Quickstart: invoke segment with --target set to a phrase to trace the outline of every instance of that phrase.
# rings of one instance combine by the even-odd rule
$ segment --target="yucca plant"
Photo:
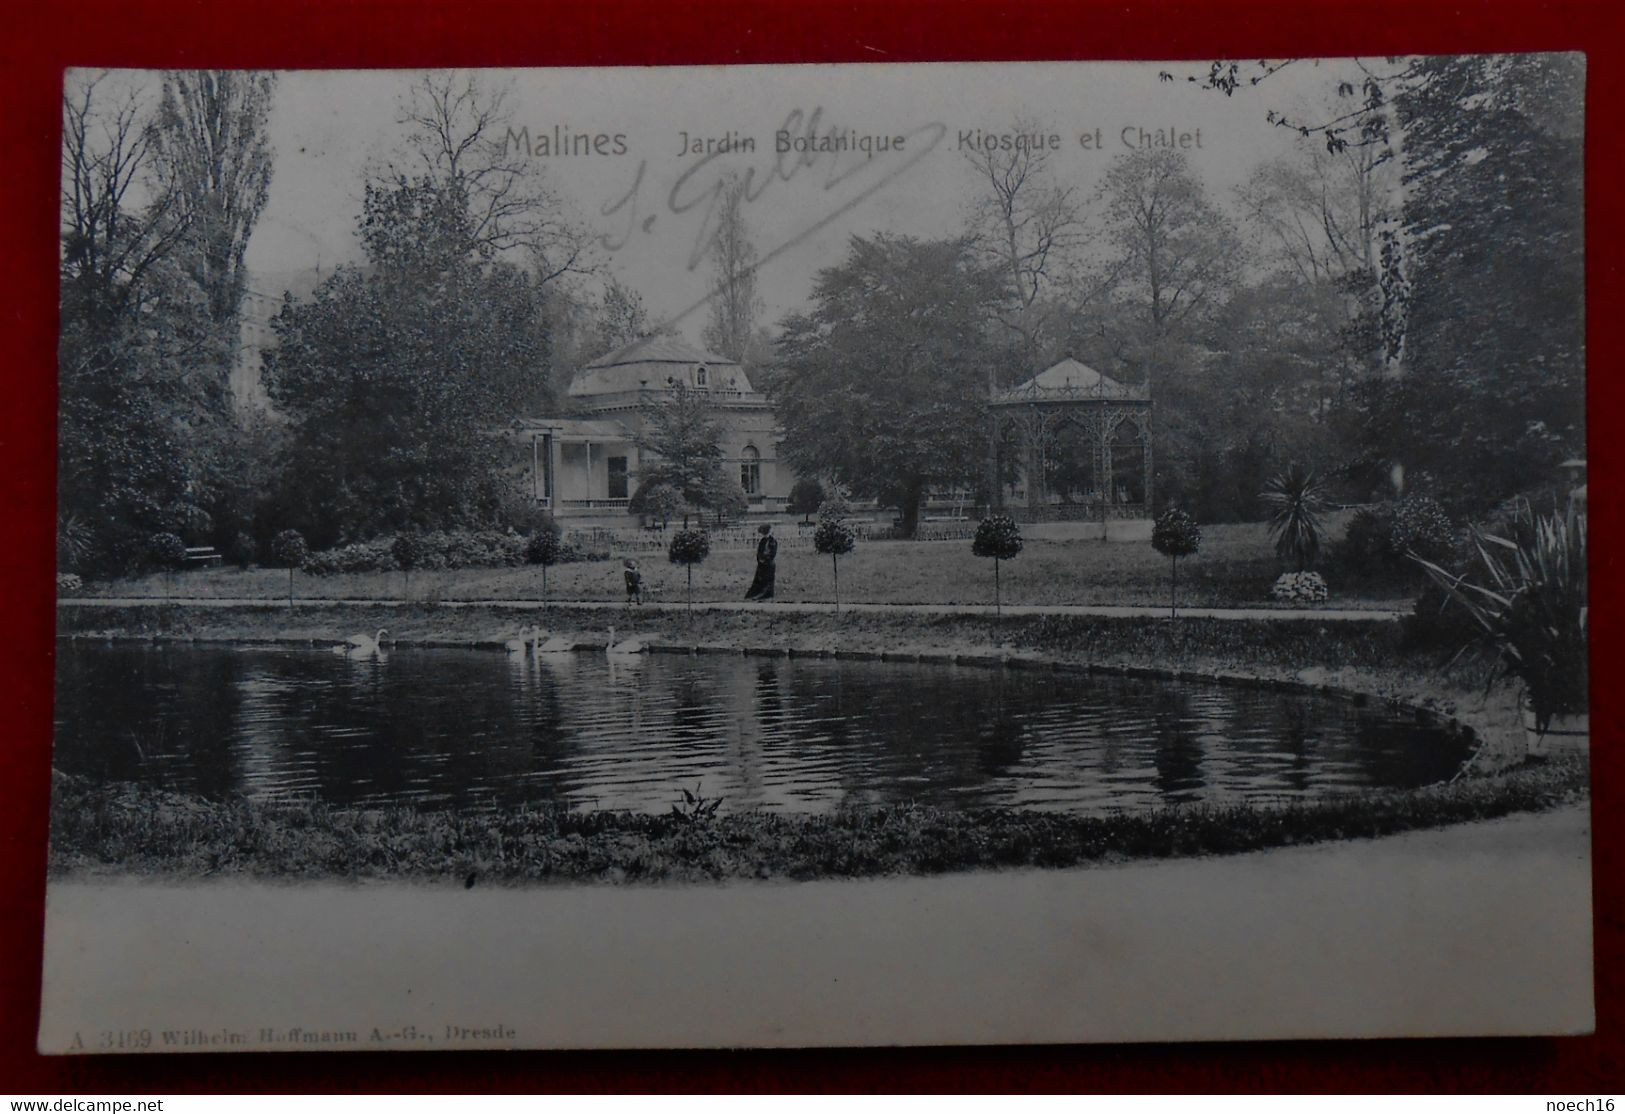
[[[1268,529],[1275,538],[1276,553],[1281,559],[1294,562],[1298,573],[1306,572],[1318,555],[1327,530],[1318,516],[1324,507],[1324,487],[1314,471],[1294,462],[1287,470],[1266,483],[1261,498],[1272,511]]]
[[[1554,715],[1583,715],[1588,709],[1588,609],[1586,547],[1586,515],[1571,501],[1566,511],[1537,517],[1526,501],[1515,507],[1509,539],[1473,529],[1470,536],[1477,559],[1474,571],[1459,576],[1430,561],[1414,557],[1453,602],[1465,609],[1481,632],[1477,640],[1462,649],[1491,655],[1497,665],[1488,683],[1514,677],[1522,682],[1539,732],[1546,732]]]

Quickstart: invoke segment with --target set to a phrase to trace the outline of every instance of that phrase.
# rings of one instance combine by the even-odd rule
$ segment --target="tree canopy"
[[[856,496],[877,498],[900,509],[905,532],[913,533],[923,495],[930,486],[967,483],[976,477],[987,428],[985,368],[999,354],[992,338],[992,313],[1004,297],[1002,272],[979,260],[968,239],[929,241],[879,234],[851,239],[845,261],[818,273],[811,312],[792,316],[784,323],[779,352],[783,374],[775,380],[774,397],[785,433],[784,454],[800,474],[832,475]]]

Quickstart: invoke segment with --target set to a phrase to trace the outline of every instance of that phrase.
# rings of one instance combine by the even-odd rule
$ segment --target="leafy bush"
[[[1416,576],[1417,566],[1409,559],[1413,554],[1425,561],[1439,563],[1449,561],[1457,543],[1457,530],[1442,506],[1436,500],[1426,497],[1409,497],[1359,510],[1351,520],[1338,551],[1338,559],[1349,571],[1369,575],[1398,575],[1408,578]]]
[[[525,563],[527,539],[507,531],[488,530],[484,531],[440,531],[427,533],[405,532],[388,541],[362,542],[310,553],[302,564],[304,570],[315,575],[409,570],[496,567],[514,567]],[[403,554],[411,566],[402,560]]]
[[[1315,603],[1325,601],[1328,597],[1328,589],[1325,581],[1320,574],[1312,572],[1295,572],[1282,574],[1271,588],[1271,597],[1279,601],[1293,603]]]
[[[550,521],[533,532],[527,541],[525,555],[527,563],[546,567],[560,562],[561,554],[566,550],[558,526]]]
[[[71,573],[58,573],[56,577],[56,588],[58,595],[72,594],[82,590],[83,586],[82,580],[78,575]]]
[[[628,504],[629,513],[658,520],[663,527],[669,525],[671,518],[683,512],[684,502],[680,492],[670,484],[659,482],[643,484],[634,492]]]
[[[422,566],[428,548],[420,534],[412,531],[404,531],[395,537],[388,550],[389,555],[395,567],[408,574],[413,570]]]
[[[546,523],[552,523],[553,517],[546,507],[527,496],[510,493],[503,498],[499,505],[497,516],[498,525],[523,536],[529,536]]]
[[[391,571],[398,567],[390,545],[382,542],[351,543],[332,549],[309,552],[300,566],[302,570],[311,575],[323,576],[348,573]]]
[[[561,543],[555,564],[579,563],[608,560],[612,555],[611,550],[603,545],[581,544],[567,541]]]
[[[167,571],[179,570],[185,564],[186,548],[185,543],[178,535],[168,532],[160,532],[152,535],[148,541],[147,550],[148,557],[155,567]]]
[[[826,493],[822,484],[815,477],[805,476],[797,479],[790,491],[786,508],[792,513],[803,514],[805,518],[820,510],[826,498]]]

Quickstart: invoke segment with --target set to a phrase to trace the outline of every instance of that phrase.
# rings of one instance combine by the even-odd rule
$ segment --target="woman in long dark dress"
[[[778,544],[772,534],[770,525],[764,524],[758,530],[760,537],[756,552],[756,572],[745,598],[749,600],[766,600],[774,597],[775,565]]]

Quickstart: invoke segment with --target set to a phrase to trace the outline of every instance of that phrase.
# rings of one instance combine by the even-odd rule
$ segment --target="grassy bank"
[[[848,878],[1006,867],[1050,867],[1243,852],[1323,841],[1372,837],[1550,807],[1579,798],[1585,791],[1585,768],[1572,763],[1529,766],[1504,774],[1415,790],[1332,797],[1280,806],[1183,806],[1096,818],[1013,810],[956,811],[903,805],[808,816],[759,813],[711,817],[528,809],[483,816],[405,808],[341,809],[315,804],[263,805],[240,799],[218,803],[130,786],[103,786],[58,774],[53,795],[50,862],[54,878],[103,872],[190,877],[233,876],[310,879],[410,879],[506,883]]]
[[[1058,542],[1030,540],[1020,556],[1001,565],[1003,602],[1014,605],[1099,604],[1167,606],[1170,564],[1146,543]],[[865,542],[840,563],[842,601],[871,603],[986,604],[993,603],[993,562],[974,558],[967,542]],[[1205,526],[1202,552],[1179,563],[1180,601],[1187,606],[1270,607],[1269,590],[1281,568],[1262,523]],[[400,573],[355,573],[318,577],[296,573],[295,593],[302,598],[450,600],[531,600],[543,598],[541,569],[528,567],[417,572],[407,582]],[[174,575],[156,575],[91,585],[86,594],[286,599],[288,584],[285,569],[201,569]],[[832,602],[832,563],[809,548],[786,543],[778,559],[776,597],[789,602]],[[625,597],[619,559],[555,566],[548,573],[548,595],[557,599],[605,600]],[[693,571],[695,601],[741,599],[755,569],[751,551],[718,551]],[[1359,582],[1331,574],[1332,606],[1395,609],[1410,603],[1395,585]],[[676,602],[686,598],[685,572],[657,554],[638,556],[650,598]]]

